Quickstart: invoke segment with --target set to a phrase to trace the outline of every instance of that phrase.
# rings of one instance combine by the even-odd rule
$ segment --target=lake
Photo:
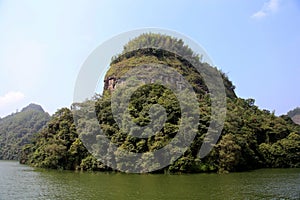
[[[11,161],[0,161],[0,200],[14,200],[18,199],[33,200],[37,199],[42,200],[50,199],[57,200],[67,200],[129,199],[157,200],[162,199],[166,200],[171,199],[193,199],[197,200],[202,199],[300,199],[300,169],[265,169],[248,172],[224,174],[187,174],[183,175],[141,174],[101,173],[62,171],[37,169]]]

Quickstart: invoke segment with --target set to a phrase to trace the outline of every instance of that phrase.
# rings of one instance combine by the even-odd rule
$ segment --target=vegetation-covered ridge
[[[124,46],[123,53],[113,58],[110,67],[105,76],[105,82],[108,83],[110,78],[116,79],[110,83],[113,84],[112,88],[127,71],[133,68],[147,63],[165,65],[177,70],[193,87],[193,88],[197,94],[205,94],[209,92],[204,80],[195,67],[204,70],[216,70],[222,76],[227,96],[231,98],[237,97],[234,91],[235,87],[231,81],[228,78],[226,74],[214,67],[212,67],[207,63],[201,62],[203,56],[194,53],[191,48],[184,44],[182,40],[165,35],[150,33],[143,34],[137,38],[130,41]],[[208,72],[208,74],[214,74],[209,72]]]
[[[46,128],[40,132],[33,143],[26,146],[23,151],[22,162],[33,166],[58,169],[107,170],[113,170],[104,165],[88,152],[79,138],[88,138],[94,148],[107,152],[106,160],[117,165],[119,169],[129,168],[141,171],[151,168],[156,169],[161,164],[154,156],[154,152],[169,144],[178,132],[181,119],[180,103],[171,90],[159,84],[153,83],[145,85],[136,90],[131,97],[128,108],[132,122],[144,127],[150,123],[149,109],[154,104],[159,104],[165,108],[168,117],[162,128],[149,138],[138,138],[132,136],[136,130],[131,127],[119,128],[112,113],[111,96],[114,91],[115,87],[122,87],[119,80],[129,69],[148,63],[166,65],[178,71],[192,86],[197,96],[199,108],[192,111],[199,113],[200,118],[196,135],[192,143],[178,160],[156,172],[218,172],[241,171],[266,167],[300,167],[300,126],[294,123],[288,115],[278,116],[266,110],[260,110],[255,104],[254,99],[243,99],[235,96],[233,83],[221,72],[227,95],[227,110],[225,124],[221,135],[217,143],[206,157],[200,159],[198,154],[209,125],[211,117],[210,100],[209,92],[202,77],[190,64],[205,65],[208,69],[217,70],[206,63],[201,63],[201,56],[195,54],[180,40],[167,36],[150,33],[141,35],[125,45],[123,54],[113,58],[110,68],[106,75],[105,89],[102,95],[81,103],[74,103],[71,110],[64,108],[57,111],[52,117]],[[96,131],[99,124],[108,139],[120,149],[135,153],[144,153],[140,163],[131,164],[124,159],[120,159],[119,151],[108,153],[111,149],[106,145],[101,145],[101,138]],[[89,116],[93,115],[91,108],[96,110],[98,122],[89,120]],[[174,49],[182,55],[191,58],[189,62],[184,58],[180,58],[172,53]],[[74,123],[73,114],[79,111],[82,117]],[[157,50],[160,46],[168,47],[169,51]],[[123,93],[119,91],[119,101],[123,99]],[[183,129],[188,130],[188,126]]]
[[[30,104],[19,112],[10,115],[5,117],[0,120],[0,159],[11,160],[19,160],[19,154],[23,145],[30,143],[34,135],[40,131],[48,121],[50,118],[49,114],[45,112],[41,106],[34,104]]]

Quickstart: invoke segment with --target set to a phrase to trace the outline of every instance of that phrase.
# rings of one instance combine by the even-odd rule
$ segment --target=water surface
[[[87,173],[67,171],[46,170],[36,169],[10,161],[0,161],[0,200],[24,199],[33,200],[37,199],[44,200],[48,199],[61,200],[116,199],[141,199],[145,200],[149,199],[154,200],[193,199],[197,200],[202,199],[300,199],[300,169],[265,169],[249,172],[225,174],[226,175],[210,174],[170,175],[132,174],[110,173]]]

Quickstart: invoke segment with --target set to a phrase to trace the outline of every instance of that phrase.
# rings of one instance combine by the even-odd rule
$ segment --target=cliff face
[[[207,87],[203,78],[194,66],[194,64],[199,65],[201,69],[205,67],[209,68],[213,68],[206,63],[202,63],[195,58],[195,63],[193,64],[184,58],[181,57],[174,53],[165,50],[149,48],[144,49],[140,49],[125,53],[113,60],[104,80],[104,90],[113,91],[117,86],[123,82],[122,77],[131,69],[138,66],[142,66],[147,67],[146,63],[164,65],[168,66],[174,69],[184,77],[192,86],[195,92],[202,95],[206,94],[209,92]],[[236,98],[236,95],[234,91],[235,87],[225,74],[220,71],[220,75],[222,76],[227,96],[227,97],[232,98]],[[175,84],[180,88],[180,81],[176,80],[171,76],[166,77],[156,77],[163,81],[168,83]],[[145,77],[145,80],[141,80],[145,83],[149,82],[148,78],[151,77],[151,71],[148,71],[149,77]]]
[[[112,76],[114,77],[107,77],[104,81],[104,90],[114,91],[113,90],[115,89],[117,82],[118,81],[116,77]]]

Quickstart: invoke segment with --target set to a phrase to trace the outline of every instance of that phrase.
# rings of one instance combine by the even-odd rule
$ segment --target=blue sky
[[[254,98],[260,108],[275,111],[278,116],[300,105],[299,79],[300,71],[300,2],[296,0],[268,0],[264,1],[256,0],[247,1],[243,0],[230,0],[160,1],[156,0],[150,1],[131,0],[123,1],[110,0],[102,1],[76,1],[0,0],[0,117],[4,116],[22,108],[32,102],[40,104],[51,114],[61,107],[69,107],[73,100],[74,85],[81,66],[90,53],[100,44],[110,38],[120,33],[134,29],[148,27],[155,27],[173,30],[189,37],[204,47],[216,66],[226,73],[236,86],[236,94],[243,98]]]

